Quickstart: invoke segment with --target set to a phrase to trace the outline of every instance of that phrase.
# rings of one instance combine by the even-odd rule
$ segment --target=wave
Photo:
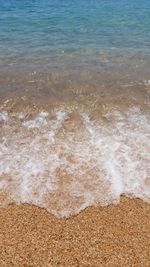
[[[6,110],[0,113],[1,134],[0,155],[0,184],[1,204],[2,207],[11,203],[27,203],[46,208],[51,213],[60,217],[67,217],[77,214],[84,209],[89,206],[95,205],[106,206],[111,203],[118,204],[122,194],[132,197],[138,197],[149,203],[150,199],[150,135],[149,114],[143,112],[137,107],[132,108],[123,112],[116,110],[97,116],[97,119],[93,119],[88,112],[71,111],[65,107],[59,110],[58,109],[50,113],[45,111],[35,114],[29,118],[25,112],[7,114]]]

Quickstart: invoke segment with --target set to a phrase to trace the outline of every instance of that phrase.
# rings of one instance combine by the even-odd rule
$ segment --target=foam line
[[[115,110],[110,113],[104,114],[105,122],[101,119],[91,120],[89,114],[85,112],[84,113],[76,112],[76,116],[72,111],[62,110],[58,110],[52,114],[45,112],[37,113],[34,118],[28,120],[23,112],[19,113],[9,114],[3,110],[0,114],[1,128],[0,159],[0,188],[1,192],[5,192],[8,199],[7,203],[28,203],[44,207],[50,212],[61,217],[70,216],[79,212],[89,206],[97,204],[103,206],[112,203],[118,203],[122,193],[134,197],[138,197],[148,202],[150,201],[150,135],[149,114],[144,113],[139,109],[135,107],[127,111],[122,112]],[[5,198],[0,205],[2,206],[6,203]]]

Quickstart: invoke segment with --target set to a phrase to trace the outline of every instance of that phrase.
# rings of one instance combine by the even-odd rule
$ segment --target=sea
[[[150,203],[150,0],[23,0],[0,0],[0,206],[4,207],[14,203],[18,205],[22,203],[32,204],[45,209],[50,213],[60,217],[67,217],[75,215],[90,206],[100,206],[104,207],[111,204],[119,205],[121,196],[125,195],[130,198],[139,198],[146,202]]]

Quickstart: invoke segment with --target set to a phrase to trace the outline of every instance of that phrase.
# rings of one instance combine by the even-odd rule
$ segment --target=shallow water
[[[81,67],[84,68],[90,64],[90,69],[94,67],[102,69],[105,68],[110,68],[133,65],[133,69],[137,67],[146,67],[150,62],[149,56],[150,48],[149,44],[150,36],[149,26],[150,24],[150,4],[149,0],[137,0],[131,1],[125,0],[121,1],[117,0],[107,0],[94,1],[78,0],[73,1],[47,0],[31,0],[19,1],[1,0],[0,5],[0,65],[3,69],[26,68],[55,69],[70,68],[72,69]]]
[[[128,110],[120,111],[112,109],[107,112],[103,110],[94,118],[85,110],[72,109],[62,106],[61,109],[52,110],[51,112],[43,111],[39,113],[35,112],[32,115],[24,112],[19,112],[8,114],[5,110],[0,113],[1,129],[0,172],[1,180],[0,184],[2,195],[2,206],[12,202],[21,203],[29,203],[44,207],[50,212],[58,216],[68,216],[76,214],[87,207],[93,205],[100,205],[104,206],[113,203],[119,203],[120,196],[124,194],[134,197],[138,197],[149,202],[150,198],[150,141],[149,112],[143,112],[138,107],[133,107]]]
[[[57,1],[40,0],[30,1],[2,1],[0,5],[0,149],[0,205],[4,206],[13,203],[27,203],[46,208],[49,212],[62,217],[67,217],[78,213],[87,207],[93,205],[105,206],[111,203],[117,204],[122,194],[132,197],[138,197],[149,203],[150,199],[150,111],[150,49],[149,45],[150,37],[150,4],[148,0],[122,1]]]

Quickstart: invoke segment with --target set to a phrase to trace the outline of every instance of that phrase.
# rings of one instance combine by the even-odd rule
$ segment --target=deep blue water
[[[73,66],[88,66],[93,64],[99,67],[125,64],[130,61],[147,62],[150,52],[150,0],[72,0],[0,0],[0,68],[16,66],[39,66],[56,67],[65,65],[70,67]]]

